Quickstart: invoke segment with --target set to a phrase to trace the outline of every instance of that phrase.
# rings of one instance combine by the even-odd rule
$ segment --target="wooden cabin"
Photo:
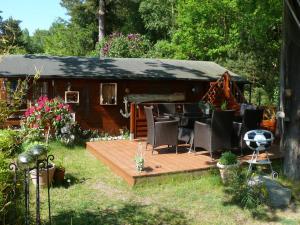
[[[213,62],[201,61],[131,58],[101,58],[79,57],[65,57],[30,55],[12,55],[4,57],[0,65],[1,96],[5,96],[4,90],[7,80],[13,89],[18,79],[34,75],[38,70],[40,77],[36,84],[31,86],[27,99],[28,104],[32,103],[42,95],[46,95],[51,98],[58,96],[62,98],[71,105],[73,111],[77,122],[84,128],[95,129],[112,134],[118,134],[121,128],[129,128],[136,125],[134,119],[131,115],[131,123],[128,113],[132,104],[131,111],[138,110],[134,105],[144,102],[196,102],[200,100],[209,88],[211,82],[215,82],[224,72],[228,71],[232,78],[241,89],[247,82],[245,79]],[[129,102],[125,107],[124,100],[124,96]],[[134,137],[138,136],[135,131]]]

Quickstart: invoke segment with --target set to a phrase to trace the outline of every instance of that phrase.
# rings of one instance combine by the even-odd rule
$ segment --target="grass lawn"
[[[236,205],[230,203],[229,198],[224,192],[219,175],[217,170],[213,170],[201,176],[195,177],[189,176],[184,179],[182,175],[174,176],[144,184],[131,188],[119,177],[113,173],[108,168],[95,158],[82,147],[77,147],[70,149],[64,147],[57,143],[51,143],[51,150],[57,161],[63,159],[67,177],[71,182],[69,186],[56,186],[51,189],[52,215],[54,225],[92,225],[109,224],[113,225],[124,224],[147,224],[151,225],[164,224],[265,224],[300,224],[300,214],[297,208],[297,204],[286,210],[268,210],[265,208],[261,208],[260,214],[253,215],[250,211],[242,209]],[[46,191],[42,190],[42,217],[45,222],[48,220],[47,215]]]

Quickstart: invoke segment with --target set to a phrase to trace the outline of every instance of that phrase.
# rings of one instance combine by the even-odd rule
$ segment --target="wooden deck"
[[[145,170],[140,173],[136,171],[134,159],[139,141],[119,140],[115,140],[113,141],[108,141],[88,142],[86,147],[88,151],[109,167],[114,172],[126,180],[128,184],[133,185],[142,180],[155,176],[178,173],[182,173],[202,171],[216,166],[217,160],[211,161],[208,151],[197,151],[196,154],[187,152],[187,146],[181,145],[179,148],[178,154],[176,154],[174,149],[168,149],[165,147],[160,148],[158,154],[156,150],[152,156],[151,151],[151,146],[147,147],[149,148],[145,153]],[[279,158],[282,156],[281,155],[276,145],[269,153],[270,159]],[[240,158],[242,162],[249,159],[251,152]],[[264,153],[260,155],[264,158]],[[145,146],[145,142],[143,142],[143,146]],[[217,154],[216,158],[220,157]]]

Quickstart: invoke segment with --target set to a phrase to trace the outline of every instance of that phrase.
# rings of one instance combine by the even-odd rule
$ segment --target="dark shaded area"
[[[71,174],[67,174],[69,173],[65,174],[65,177],[63,182],[60,182],[54,181],[53,186],[54,188],[59,187],[69,188],[70,187],[76,184],[80,184],[85,182],[85,181],[89,179],[90,178],[84,178],[86,177],[79,178]]]
[[[79,212],[71,211],[63,211],[58,214],[53,216],[53,221],[52,219],[54,225],[70,224],[77,225],[98,225],[102,224],[109,225],[120,225],[124,224],[139,225],[145,224],[150,225],[168,224],[169,225],[184,225],[189,224],[189,220],[186,218],[182,212],[174,210],[170,210],[166,208],[159,208],[153,212],[149,206],[138,204],[124,204],[121,208],[115,209],[108,208],[104,209],[100,209],[88,210]]]
[[[284,153],[284,174],[293,180],[300,180],[300,149],[299,138],[300,128],[299,123],[300,91],[299,87],[300,79],[300,66],[299,62],[300,52],[300,6],[299,1],[284,0],[284,11],[283,34],[283,46],[282,50],[280,86],[281,92],[280,111],[285,112],[285,118],[280,119],[280,124],[282,128],[282,133],[281,148]]]

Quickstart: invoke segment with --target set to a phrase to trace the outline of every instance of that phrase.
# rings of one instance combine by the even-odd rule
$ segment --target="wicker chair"
[[[196,147],[200,147],[209,151],[212,159],[213,159],[213,152],[217,150],[224,149],[231,149],[231,134],[232,134],[234,111],[214,111],[211,120],[209,124],[196,121],[194,125],[194,134],[193,147],[195,152]]]
[[[155,121],[153,116],[152,107],[147,107],[145,106],[144,108],[146,116],[147,124],[147,137],[146,150],[149,143],[150,144],[152,145],[152,155],[155,148],[162,145],[175,146],[176,150],[176,154],[177,154],[178,134],[178,122],[177,120],[167,121]]]
[[[261,109],[246,109],[243,116],[242,121],[241,123],[237,122],[233,122],[234,127],[235,131],[235,138],[237,138],[238,147],[241,149],[241,154],[243,149],[247,148],[247,146],[244,141],[243,139],[244,135],[247,131],[252,130],[259,129],[260,127],[261,122],[263,118],[263,110]]]
[[[159,115],[161,116],[166,115],[173,116],[176,112],[176,108],[175,103],[159,103],[157,104]]]

